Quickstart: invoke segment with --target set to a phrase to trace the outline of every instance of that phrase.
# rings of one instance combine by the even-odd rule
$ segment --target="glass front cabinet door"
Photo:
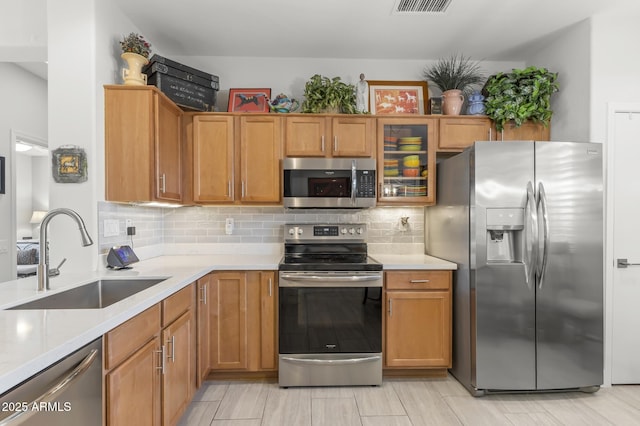
[[[378,168],[378,205],[409,204],[433,205],[436,201],[435,192],[436,154],[437,143],[436,138],[437,121],[429,118],[419,118],[399,117],[395,118],[377,118]]]

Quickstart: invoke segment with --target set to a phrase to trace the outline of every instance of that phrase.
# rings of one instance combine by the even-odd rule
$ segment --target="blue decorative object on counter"
[[[479,91],[474,91],[468,98],[468,102],[467,115],[480,115],[484,114],[485,110],[485,106],[483,102],[485,98],[481,94]]]
[[[276,98],[269,102],[269,107],[272,112],[281,113],[287,113],[295,111],[299,107],[299,103],[296,99],[290,98],[282,93],[278,95],[277,94]]]

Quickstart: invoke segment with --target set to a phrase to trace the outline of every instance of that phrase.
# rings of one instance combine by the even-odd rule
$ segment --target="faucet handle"
[[[65,262],[66,262],[67,258],[63,258],[59,265],[56,267],[51,269],[50,268],[48,272],[49,276],[56,276],[60,274],[60,270],[59,270]]]

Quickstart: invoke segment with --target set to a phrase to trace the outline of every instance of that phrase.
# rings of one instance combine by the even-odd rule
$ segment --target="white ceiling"
[[[120,7],[149,42],[167,56],[308,57],[314,58],[401,59],[434,60],[459,52],[476,60],[526,60],[520,52],[529,45],[543,39],[552,39],[553,33],[606,10],[621,7],[640,11],[640,0],[453,0],[444,14],[393,14],[396,0],[162,0],[112,0]],[[28,44],[34,40],[46,48],[46,14],[42,12],[47,0],[26,0],[10,3],[17,10],[11,13],[21,19],[14,19],[26,35]],[[14,61],[19,65],[42,78],[47,78],[46,64]],[[10,39],[15,32],[9,27],[0,26],[0,39]]]
[[[611,8],[624,3],[638,3],[638,0],[453,0],[445,13],[438,15],[420,14],[400,15],[392,13],[396,0],[238,0],[216,1],[194,0],[114,0],[152,45],[157,44],[166,56],[227,56],[398,59],[434,59],[460,53],[478,60],[520,60],[516,52],[525,45],[589,17],[605,8]]]

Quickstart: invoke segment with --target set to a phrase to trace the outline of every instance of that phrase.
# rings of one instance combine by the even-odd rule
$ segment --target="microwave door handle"
[[[356,206],[356,199],[357,183],[356,179],[357,175],[356,160],[352,160],[352,165],[351,169],[352,174],[351,179],[351,198],[352,206]]]

